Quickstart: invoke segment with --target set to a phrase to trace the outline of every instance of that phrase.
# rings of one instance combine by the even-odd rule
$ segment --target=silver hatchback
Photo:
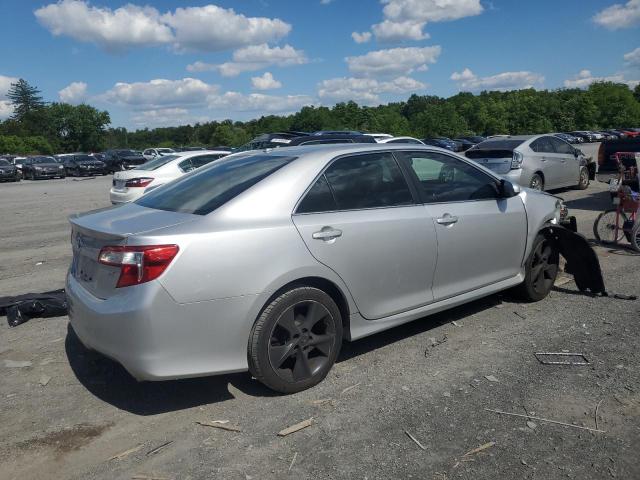
[[[548,294],[558,270],[558,251],[540,232],[559,221],[562,204],[556,197],[515,186],[486,169],[449,151],[418,145],[347,144],[286,148],[235,154],[160,187],[131,204],[71,217],[73,258],[66,282],[72,328],[84,344],[120,362],[138,380],[157,380],[247,371],[271,388],[283,392],[301,391],[324,379],[339,353],[342,341],[357,339],[514,286],[527,300],[540,300]]]

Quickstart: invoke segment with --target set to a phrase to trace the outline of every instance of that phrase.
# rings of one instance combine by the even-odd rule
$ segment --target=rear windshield
[[[135,169],[139,170],[152,171],[157,169],[163,166],[179,157],[179,155],[165,155],[144,163],[134,168]]]
[[[155,209],[203,215],[208,214],[278,170],[295,159],[295,157],[259,155],[249,155],[217,161],[171,183],[150,192],[135,202],[139,205]]]

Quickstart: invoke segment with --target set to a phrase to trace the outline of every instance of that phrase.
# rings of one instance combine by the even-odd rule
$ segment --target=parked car
[[[87,154],[77,153],[72,154],[58,155],[57,157],[62,160],[65,170],[67,176],[75,176],[79,177],[83,176],[102,175],[109,173],[105,162],[97,159]]]
[[[66,281],[71,326],[83,344],[119,362],[138,380],[158,380],[246,371],[272,389],[291,394],[322,382],[338,356],[343,339],[354,340],[513,287],[524,300],[541,301],[552,288],[559,266],[558,244],[544,235],[560,221],[564,209],[560,198],[533,191],[523,192],[502,177],[458,155],[422,145],[343,144],[246,152],[217,161],[121,207],[71,217],[73,258]]]
[[[422,140],[425,145],[430,145],[435,146],[449,150],[454,152],[458,150],[459,144],[450,139],[443,137],[439,137],[435,138],[426,138]]]
[[[577,137],[573,135],[565,133],[555,133],[551,134],[553,135],[568,143],[573,144],[578,144],[583,142]]]
[[[152,160],[159,156],[168,155],[172,154],[176,152],[174,149],[168,148],[148,148],[143,151],[142,154],[147,161]]]
[[[339,133],[315,134],[311,135],[303,134],[302,135],[290,132],[264,134],[255,138],[248,143],[236,149],[235,152],[285,147],[308,145],[330,144],[351,143],[376,143],[376,140],[371,136],[359,134],[345,133]]]
[[[141,153],[137,151],[126,149],[117,149],[113,150],[109,150],[105,152],[105,161],[108,171],[111,172],[122,171],[134,168],[139,165],[141,165],[147,161]]]
[[[619,139],[622,139],[627,138],[627,134],[623,131],[618,129],[607,129],[609,130],[605,130],[608,132],[618,136]]]
[[[22,178],[34,180],[45,178],[65,178],[66,176],[65,169],[63,165],[56,162],[54,158],[50,156],[35,156],[26,158],[22,164]]]
[[[0,182],[8,182],[6,181],[14,182],[18,182],[21,178],[20,173],[17,168],[6,159],[0,157]]]
[[[197,151],[195,152],[182,152],[172,155],[160,156],[133,169],[114,173],[110,195],[111,204],[120,204],[133,201],[149,191],[173,180],[187,173],[229,154],[225,151]]]
[[[575,187],[585,190],[589,184],[590,176],[586,161],[581,152],[566,142],[552,135],[523,135],[503,138],[488,139],[465,152],[466,156],[512,182],[533,189],[542,190]]]
[[[351,135],[355,136],[360,135],[364,135],[363,133],[359,131],[341,130],[319,130],[321,131],[316,131],[311,134],[312,135]],[[304,135],[304,132],[296,132],[299,136]]]
[[[487,139],[484,137],[479,135],[475,135],[473,136],[464,136],[459,138],[467,140],[474,144],[478,144]]]
[[[15,156],[9,160],[18,170],[22,178],[24,178],[24,177],[22,169],[23,164],[27,157]]]
[[[410,144],[425,145],[421,140],[411,137],[405,136],[396,137],[382,138],[376,139],[377,143],[392,144]]]
[[[461,146],[459,151],[465,151],[477,144],[469,140],[462,138],[456,138],[452,140],[460,144]]]
[[[626,135],[629,138],[634,138],[640,136],[640,129],[626,128],[627,129],[622,129],[622,130]]]
[[[377,141],[393,138],[394,136],[390,134],[382,133],[364,133],[364,135],[371,136]]]

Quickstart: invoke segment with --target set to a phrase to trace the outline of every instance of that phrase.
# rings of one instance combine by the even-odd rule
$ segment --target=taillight
[[[514,150],[511,165],[511,169],[517,169],[521,167],[523,160],[523,155],[521,152],[515,151]]]
[[[178,252],[180,248],[176,245],[161,245],[157,246],[108,246],[101,249],[98,259],[99,263],[110,266],[120,267],[120,275],[116,287],[119,288],[144,283],[156,279],[164,272]]]
[[[154,178],[143,177],[141,178],[135,178],[127,180],[125,186],[128,187],[145,187],[149,185],[154,179]]]

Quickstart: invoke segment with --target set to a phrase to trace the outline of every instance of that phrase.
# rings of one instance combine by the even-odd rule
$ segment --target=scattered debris
[[[76,182],[80,181],[93,180],[97,178],[94,176],[88,176],[90,177],[78,178],[73,178],[73,181],[77,181]]]
[[[464,454],[464,458],[475,454],[485,450],[494,446],[496,443],[492,441],[493,442],[488,442],[473,449]]]
[[[44,374],[42,376],[41,374],[39,381],[40,385],[45,386],[49,383],[52,378],[51,376]]]
[[[122,452],[113,456],[108,459],[109,461],[112,460],[120,459],[125,457],[140,450],[144,447],[144,444],[141,444],[137,446]]]
[[[502,303],[500,303],[496,305],[495,308],[498,309],[502,309],[504,308],[504,304]]]
[[[558,276],[555,282],[554,281],[554,286],[561,286],[568,283],[572,281],[572,278],[565,276]]]
[[[538,352],[534,353],[535,356],[540,363],[546,365],[562,365],[579,366],[590,365],[589,361],[584,354],[580,353],[573,353],[562,351],[564,352]],[[564,361],[556,360],[550,360],[544,357],[555,357],[553,356],[568,357],[578,357],[582,358],[582,361],[563,360]]]
[[[545,422],[550,423],[581,429],[590,431],[602,433],[606,433],[605,431],[577,425],[567,423],[539,417],[508,412],[497,410],[489,409],[485,408],[485,410],[491,412],[504,415],[513,416],[532,419]]]
[[[526,422],[527,427],[528,427],[533,430],[535,430],[537,428],[537,424],[534,422],[529,420],[529,421]]]
[[[499,380],[493,375],[488,375],[484,378],[491,382],[499,382]]]
[[[9,326],[14,327],[26,322],[32,318],[40,317],[44,318],[51,317],[55,317],[67,315],[68,311],[64,289],[41,293],[32,293],[16,296],[0,297],[0,315],[6,315]]]
[[[154,448],[146,453],[147,457],[148,456],[156,454],[165,448],[175,442],[172,441],[169,441],[159,446]]]
[[[431,344],[432,347],[434,347],[444,343],[447,341],[447,335],[445,334],[442,338],[438,340],[434,337],[430,337],[429,340]]]
[[[405,430],[405,434],[421,449],[425,451],[428,449],[418,441],[412,434]]]
[[[524,320],[525,320],[528,318],[524,315],[523,315],[516,311],[513,312],[513,313],[520,318]]]
[[[292,460],[289,466],[288,471],[292,471],[291,470],[294,464],[298,454],[299,453],[295,452]]]
[[[461,327],[463,326],[462,324],[455,321],[450,322],[455,326],[457,327]]]
[[[614,294],[613,296],[615,299],[628,300],[637,300],[638,297],[635,295],[618,294]]]
[[[8,368],[24,368],[33,366],[31,361],[22,361],[8,360],[4,360],[4,366]]]
[[[197,421],[196,423],[200,425],[224,430],[234,432],[241,432],[241,429],[235,426],[227,425],[228,420],[216,420],[209,422],[205,422]]]
[[[594,418],[595,416],[595,428],[598,429],[598,410],[600,406],[604,400],[604,398],[600,400],[596,406],[595,411]]]
[[[42,261],[40,261],[36,263],[35,266],[38,266],[43,265],[44,262]]]
[[[360,384],[360,382],[356,384],[346,388],[342,390],[341,395],[342,395],[355,388],[359,386]]]
[[[286,436],[301,430],[310,426],[313,424],[313,418],[310,418],[299,423],[291,426],[280,431],[277,435],[280,436]]]

